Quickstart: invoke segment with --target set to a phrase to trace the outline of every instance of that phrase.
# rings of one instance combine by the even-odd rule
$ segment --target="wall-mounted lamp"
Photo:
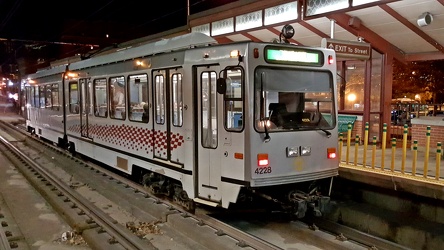
[[[423,27],[429,25],[433,20],[433,15],[431,13],[427,12],[425,12],[418,17],[417,22],[418,26]]]

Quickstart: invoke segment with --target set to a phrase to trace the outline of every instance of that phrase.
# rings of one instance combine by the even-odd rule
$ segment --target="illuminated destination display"
[[[289,48],[265,47],[265,60],[270,63],[289,64],[307,65],[322,66],[323,64],[323,55],[321,51],[317,51],[306,49],[297,48],[293,49]]]

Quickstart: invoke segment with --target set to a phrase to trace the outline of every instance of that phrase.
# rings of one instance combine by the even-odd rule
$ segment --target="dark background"
[[[19,71],[18,65],[23,61],[36,67],[45,66],[51,61],[79,54],[83,54],[91,50],[91,45],[95,49],[111,46],[123,42],[183,26],[187,24],[188,0],[139,1],[131,0],[80,0],[69,2],[65,1],[13,0],[0,0],[0,75],[14,74]],[[189,12],[193,14],[229,3],[237,1],[238,0],[189,0]]]

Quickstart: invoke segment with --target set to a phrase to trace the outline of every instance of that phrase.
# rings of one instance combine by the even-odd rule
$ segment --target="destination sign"
[[[355,58],[365,60],[369,59],[371,54],[371,45],[368,43],[350,41],[346,41],[331,39],[323,38],[321,41],[321,47],[335,50],[337,57]]]

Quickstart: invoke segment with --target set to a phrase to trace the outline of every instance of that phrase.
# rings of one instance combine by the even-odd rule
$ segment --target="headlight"
[[[286,150],[287,157],[295,157],[299,156],[298,148],[296,147],[287,147]]]
[[[301,156],[306,156],[311,155],[311,147],[307,146],[301,146],[300,148],[300,152]]]

